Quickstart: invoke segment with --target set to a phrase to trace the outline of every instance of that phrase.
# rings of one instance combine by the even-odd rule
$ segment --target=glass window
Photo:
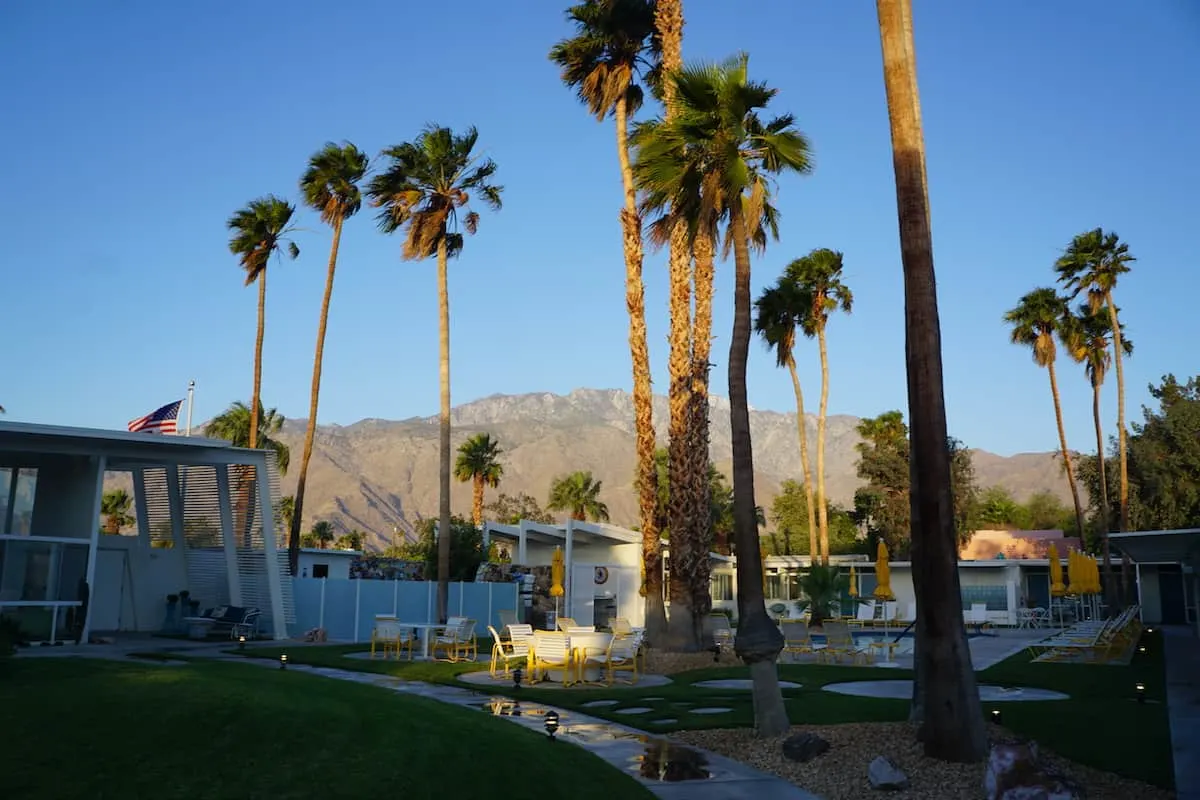
[[[12,478],[12,469],[5,467],[0,467],[0,534],[7,534],[7,529],[8,509]]]
[[[782,599],[781,588],[781,578],[777,571],[774,572],[768,571],[766,575],[766,579],[764,588],[765,592],[765,599],[770,600]]]
[[[314,564],[312,571],[312,578],[328,578],[329,574],[329,568],[328,564]]]
[[[728,573],[714,573],[711,577],[711,586],[710,590],[713,601],[729,601],[733,600],[733,584],[732,575]]]
[[[37,470],[30,468],[20,468],[17,474],[16,481],[16,489],[13,502],[11,527],[8,533],[13,535],[30,536],[32,517],[37,478]]]

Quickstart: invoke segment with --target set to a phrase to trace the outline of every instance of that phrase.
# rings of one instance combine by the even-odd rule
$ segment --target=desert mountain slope
[[[474,433],[485,431],[500,439],[506,473],[499,490],[509,494],[528,493],[544,504],[553,478],[577,470],[590,470],[604,485],[603,495],[615,524],[636,524],[637,508],[632,480],[634,451],[632,399],[625,391],[580,389],[564,396],[546,393],[490,396],[453,409],[453,447]],[[437,423],[436,416],[398,421],[367,419],[348,426],[319,426],[310,470],[305,508],[305,529],[316,519],[328,519],[339,529],[359,528],[370,533],[374,545],[386,544],[397,527],[407,532],[419,518],[437,514]],[[768,507],[782,479],[800,476],[795,415],[766,411],[751,411],[759,504]],[[1053,453],[1038,453],[1004,457],[975,450],[975,462],[981,486],[1004,485],[1021,500],[1043,487],[1069,499],[1068,488]],[[860,481],[856,475],[857,417],[830,416],[827,429],[827,489],[833,501],[848,505]],[[713,397],[711,458],[728,475],[731,453],[726,399]],[[287,421],[281,437],[292,449],[297,464],[304,430],[304,420]],[[455,513],[470,514],[470,486],[455,482],[452,500]],[[662,439],[667,411],[665,398],[655,397],[655,420]],[[806,418],[807,433],[815,445],[815,417]],[[295,475],[284,477],[283,493],[294,492]],[[498,491],[488,490],[488,503]]]

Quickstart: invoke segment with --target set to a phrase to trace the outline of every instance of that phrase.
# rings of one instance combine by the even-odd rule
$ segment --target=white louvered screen
[[[252,517],[248,538],[244,529],[238,532],[238,571],[244,605],[260,608],[263,615],[261,629],[273,631],[273,612],[265,557],[264,527],[253,466],[230,468],[231,486],[240,485],[234,481],[244,481],[242,493],[233,495],[242,502],[248,502]],[[281,537],[286,537],[282,521],[277,512],[281,501],[281,495],[275,453],[267,451],[268,479],[272,508],[277,510],[266,530],[276,544],[276,559],[279,570],[285,624],[295,623],[294,599],[285,543],[281,545]],[[242,517],[235,513],[235,519]]]
[[[227,563],[222,535],[215,466],[199,466],[182,466],[178,468],[183,508],[183,527],[186,547],[185,560],[191,599],[199,602],[201,610],[231,603]]]
[[[169,504],[167,490],[166,469],[161,467],[143,469],[143,481],[147,515],[147,524],[151,545],[155,547],[173,547],[173,539]]]
[[[288,625],[294,625],[296,620],[293,585],[288,556],[288,541],[289,533],[280,513],[282,496],[277,458],[275,452],[268,452],[267,463],[271,502],[272,507],[275,511],[273,523],[277,552],[276,556],[280,566],[279,570],[285,619]]]

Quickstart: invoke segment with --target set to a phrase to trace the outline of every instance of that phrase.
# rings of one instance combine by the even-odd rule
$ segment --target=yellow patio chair
[[[629,684],[636,685],[638,681],[638,656],[641,645],[641,636],[637,632],[629,636],[613,636],[607,648],[601,649],[586,648],[583,652],[579,670],[581,677],[586,666],[600,666],[603,685],[610,687],[614,685],[617,672],[626,672],[630,674]]]
[[[565,632],[570,628],[579,627],[577,623],[573,618],[567,617],[558,617],[556,623],[556,631]]]
[[[466,618],[457,616],[447,618],[447,623],[432,641],[431,654],[435,660],[443,660],[453,662],[457,661],[460,647],[460,632],[467,621]],[[444,657],[439,657],[439,653],[443,653]]]
[[[528,640],[515,638],[507,642],[501,639],[499,632],[489,624],[488,629],[493,639],[493,644],[489,670],[491,677],[495,679],[509,675],[513,666],[520,666],[528,662],[529,648]]]
[[[477,621],[473,619],[465,619],[458,628],[454,650],[455,660],[474,661],[478,659],[478,649],[475,631]]]
[[[611,620],[610,624],[611,632],[616,635],[629,635],[633,633],[633,629],[630,622],[627,618],[617,617]]]
[[[818,655],[824,664],[831,657],[836,664],[844,657],[848,657],[852,663],[870,661],[870,653],[859,647],[854,638],[846,621],[834,621],[826,620],[823,625],[827,645],[819,651]]]
[[[374,658],[377,644],[381,646],[383,658],[387,659],[392,652],[398,660],[404,651],[407,651],[409,660],[413,658],[413,632],[411,628],[405,627],[394,621],[388,620],[377,620],[372,632],[371,645],[371,658]]]
[[[567,687],[574,682],[572,669],[569,639],[565,633],[542,631],[535,631],[529,661],[530,683],[536,683],[545,679],[545,673],[549,670],[561,671],[562,679],[562,686]]]

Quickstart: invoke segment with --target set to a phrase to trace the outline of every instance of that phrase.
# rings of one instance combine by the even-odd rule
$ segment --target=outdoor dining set
[[[487,629],[493,641],[490,659],[490,675],[497,680],[508,678],[519,669],[531,684],[549,680],[565,686],[581,683],[612,686],[621,674],[631,683],[637,683],[640,668],[644,668],[643,629],[632,627],[627,619],[614,618],[608,631],[599,631],[593,626],[578,626],[572,618],[557,618],[557,631],[534,630],[532,625],[516,623],[513,611],[500,611],[504,634],[489,624]],[[376,615],[371,637],[371,659],[379,652],[384,658],[421,658],[452,662],[477,660],[476,620],[463,617],[449,617],[445,624],[403,622],[390,615]]]

